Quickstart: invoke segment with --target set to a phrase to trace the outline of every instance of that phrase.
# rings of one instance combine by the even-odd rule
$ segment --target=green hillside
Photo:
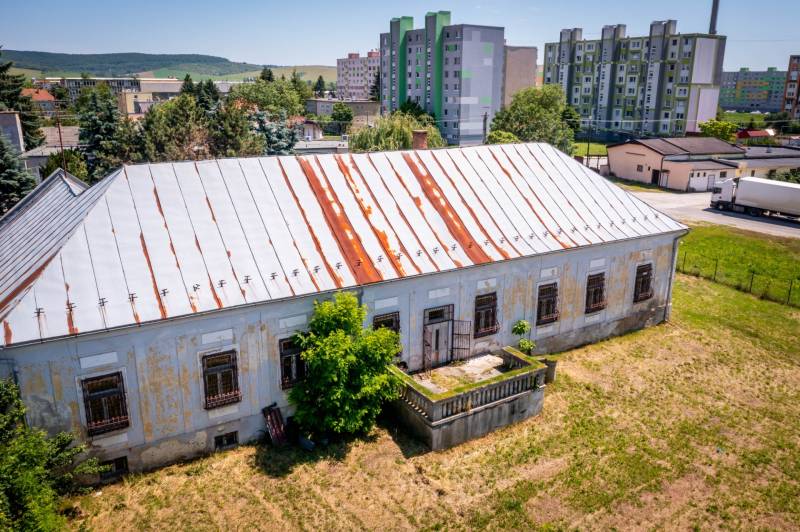
[[[134,53],[74,54],[12,50],[2,49],[2,59],[14,61],[15,70],[31,77],[47,77],[77,76],[83,73],[98,77],[114,77],[135,75],[151,77],[170,77],[183,78],[187,73],[197,80],[210,79],[240,80],[256,77],[263,67],[256,64],[232,62],[222,57],[197,54],[154,54]],[[314,81],[321,74],[326,81],[336,81],[336,67],[319,65],[279,66],[271,65],[276,76],[284,75],[288,78],[295,68],[303,79]]]

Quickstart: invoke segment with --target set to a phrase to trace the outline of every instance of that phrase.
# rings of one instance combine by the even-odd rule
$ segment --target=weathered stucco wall
[[[103,460],[127,455],[131,469],[148,468],[214,449],[214,435],[238,430],[240,443],[257,437],[264,428],[260,409],[275,402],[287,414],[291,414],[285,392],[281,389],[278,341],[304,329],[313,309],[313,296],[273,302],[27,346],[20,346],[0,351],[5,368],[13,367],[28,409],[28,422],[51,431],[71,430],[90,443],[93,452]],[[518,318],[535,322],[535,300],[538,284],[558,281],[560,316],[558,322],[532,330],[540,352],[560,350],[662,321],[668,313],[676,233],[577,249],[366,286],[358,294],[369,309],[368,324],[376,314],[399,311],[404,359],[412,370],[421,366],[423,310],[453,303],[456,319],[473,321],[475,294],[497,292],[499,331],[491,336],[471,340],[471,351],[477,354],[517,342],[510,329]],[[123,372],[130,424],[129,428],[91,438],[86,437],[84,408],[80,388],[80,379],[117,371]],[[231,348],[238,351],[238,375],[242,401],[211,410],[205,410],[201,360],[202,355]],[[606,310],[587,316],[583,313],[586,275],[606,271],[608,302]],[[636,265],[652,261],[654,272],[654,297],[641,303],[632,303]]]

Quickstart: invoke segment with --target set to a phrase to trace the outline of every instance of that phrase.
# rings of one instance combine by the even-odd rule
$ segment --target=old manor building
[[[511,327],[517,319],[530,320],[539,352],[561,350],[659,322],[668,317],[677,244],[687,229],[547,144],[514,144],[461,148],[358,154],[245,158],[125,166],[90,188],[63,172],[52,175],[0,220],[0,376],[13,375],[18,380],[30,424],[50,431],[71,430],[90,445],[92,454],[131,470],[155,466],[255,437],[265,429],[261,409],[273,403],[290,416],[287,392],[305,373],[291,335],[307,326],[315,300],[342,289],[353,290],[368,308],[368,325],[389,327],[401,333],[403,363],[410,372],[516,343]]]

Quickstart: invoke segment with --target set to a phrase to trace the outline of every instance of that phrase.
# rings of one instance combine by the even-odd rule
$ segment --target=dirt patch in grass
[[[317,454],[248,446],[128,479],[72,501],[80,508],[80,517],[70,523],[75,528],[130,530],[218,530],[229,529],[280,530],[427,529],[460,530],[482,528],[497,530],[576,529],[799,529],[800,514],[800,319],[796,310],[695,278],[680,275],[676,284],[672,322],[561,354],[556,382],[547,387],[542,415],[454,448],[433,454],[386,422],[367,440],[333,445]]]

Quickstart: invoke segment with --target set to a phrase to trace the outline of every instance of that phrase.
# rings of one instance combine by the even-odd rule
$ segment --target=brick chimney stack
[[[416,150],[422,150],[427,149],[427,130],[412,130],[412,148]]]

